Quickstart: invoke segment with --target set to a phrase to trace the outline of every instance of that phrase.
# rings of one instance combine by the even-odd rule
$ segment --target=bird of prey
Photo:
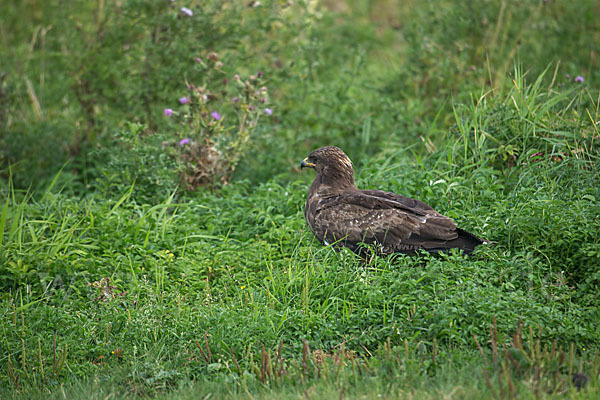
[[[461,249],[466,254],[471,253],[478,245],[487,242],[468,232],[456,227],[453,220],[436,212],[432,207],[418,200],[379,190],[359,190],[354,183],[354,172],[352,162],[339,147],[329,146],[312,151],[301,163],[301,168],[314,168],[316,175],[310,187],[305,205],[305,218],[311,230],[319,241],[325,245],[344,246],[363,256],[366,248],[363,244],[372,245],[378,253],[386,255],[396,253],[413,254],[421,250],[431,253],[446,252],[453,248]]]

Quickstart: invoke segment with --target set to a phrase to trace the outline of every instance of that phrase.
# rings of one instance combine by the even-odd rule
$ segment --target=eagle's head
[[[309,156],[302,161],[301,168],[307,167],[315,169],[316,173],[316,180],[322,183],[341,185],[341,186],[350,185],[354,186],[354,172],[351,160],[348,157],[340,148],[333,146],[327,146],[312,151]]]

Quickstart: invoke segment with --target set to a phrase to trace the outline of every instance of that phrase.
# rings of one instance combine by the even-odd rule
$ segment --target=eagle
[[[479,245],[487,241],[457,227],[453,220],[436,212],[433,208],[421,201],[396,194],[379,190],[359,190],[354,184],[354,171],[351,159],[339,148],[332,145],[314,150],[300,164],[301,169],[307,167],[316,170],[316,175],[310,187],[305,205],[305,218],[312,232],[323,245],[344,246],[361,255],[365,255],[365,249],[372,245],[377,253],[387,255],[395,253],[414,254],[421,250],[435,254],[448,251],[454,248],[462,250],[465,254],[469,254]]]

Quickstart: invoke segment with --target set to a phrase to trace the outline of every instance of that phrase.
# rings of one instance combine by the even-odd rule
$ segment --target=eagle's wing
[[[391,202],[390,205],[394,205],[395,207],[404,208],[411,212],[418,214],[430,212],[435,212],[433,208],[427,204],[421,201],[411,198],[399,195],[395,193],[378,190],[361,190],[359,192],[370,197],[375,197],[379,199],[383,202],[387,200]]]
[[[437,251],[446,247],[446,243],[457,239],[458,235],[456,225],[451,219],[436,212],[428,205],[417,200],[382,191],[371,190],[346,192],[321,202],[315,210],[314,229],[316,236],[326,243],[338,243],[355,250],[359,243],[376,244],[381,246],[384,253],[403,252],[413,252],[419,249]]]

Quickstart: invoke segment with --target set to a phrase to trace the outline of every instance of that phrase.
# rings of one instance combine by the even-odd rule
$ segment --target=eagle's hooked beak
[[[308,162],[308,158],[304,158],[306,159],[303,159],[300,165],[301,169],[307,167],[311,168],[315,168],[317,166],[313,163]]]

